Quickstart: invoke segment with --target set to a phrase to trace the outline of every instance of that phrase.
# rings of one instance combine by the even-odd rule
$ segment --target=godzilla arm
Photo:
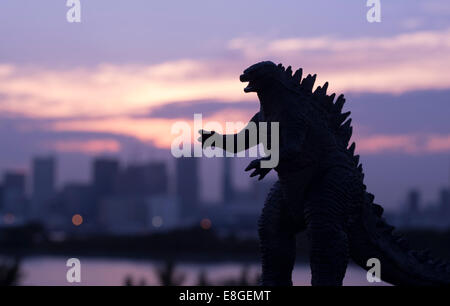
[[[214,131],[210,132],[202,130],[198,131],[202,136],[198,139],[202,142],[202,146],[205,148],[209,146],[214,146],[219,147],[226,151],[233,153],[236,153],[244,151],[260,143],[258,125],[260,121],[260,113],[258,112],[251,118],[249,122],[239,133],[233,134],[227,134],[223,135],[215,132]],[[212,138],[209,144],[207,141],[210,138]],[[221,138],[222,141],[216,141]]]
[[[283,168],[291,168],[296,159],[300,157],[302,153],[304,143],[309,129],[305,120],[300,120],[296,124],[283,127],[280,132],[280,139],[278,140],[268,138],[268,145],[270,146],[272,154],[265,157],[253,160],[247,167],[245,171],[255,170],[250,175],[250,177],[259,176],[258,180],[261,180],[274,168],[278,169]],[[273,137],[272,133],[270,131],[267,133]],[[272,161],[268,166],[267,161]],[[281,166],[278,165],[281,161]]]

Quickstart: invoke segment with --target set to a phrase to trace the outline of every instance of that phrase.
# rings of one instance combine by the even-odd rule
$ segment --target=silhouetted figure
[[[354,156],[355,144],[348,145],[352,132],[350,112],[341,113],[345,100],[342,94],[334,103],[335,94],[327,95],[328,82],[313,91],[316,75],[303,78],[301,68],[293,74],[291,67],[285,68],[270,62],[261,62],[246,69],[239,80],[249,83],[244,92],[256,92],[260,102],[260,111],[250,120],[258,126],[259,122],[279,123],[279,163],[275,167],[279,180],[273,187],[267,198],[259,224],[262,258],[262,285],[292,285],[291,276],[295,259],[295,234],[305,229],[311,245],[310,258],[313,285],[341,285],[350,255],[357,264],[366,269],[368,258],[380,259],[382,270],[381,279],[394,284],[407,285],[437,285],[450,283],[450,266],[430,259],[426,253],[411,252],[408,246],[401,237],[392,234],[393,228],[382,219],[383,208],[373,202],[374,196],[367,192],[363,180],[364,176],[358,155]],[[249,133],[244,129],[236,135],[223,135],[201,131],[203,142],[210,137],[219,137],[237,139],[241,135],[246,137],[245,147],[237,149],[236,144],[232,152],[247,150],[250,146]],[[261,180],[272,169],[260,167],[262,159],[270,160],[270,156],[252,161],[246,170],[254,170],[250,176],[258,175]],[[225,140],[222,149],[227,149]],[[269,138],[268,147],[273,142]]]

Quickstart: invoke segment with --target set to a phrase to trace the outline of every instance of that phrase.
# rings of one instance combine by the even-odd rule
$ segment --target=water
[[[144,279],[146,285],[159,285],[155,270],[163,266],[162,262],[125,259],[95,258],[86,258],[80,257],[81,265],[81,283],[78,285],[96,285],[119,286],[124,284],[126,278],[131,276],[134,282],[137,283]],[[69,268],[65,266],[68,258],[58,257],[35,257],[27,258],[23,261],[21,266],[22,276],[20,284],[25,285],[55,285],[59,286],[70,285],[74,285],[67,282],[66,278],[66,274]],[[201,272],[206,273],[208,281],[214,284],[219,284],[223,281],[229,279],[237,279],[241,274],[244,264],[233,262],[228,263],[180,263],[176,265],[176,273],[184,275],[183,285],[197,285],[198,277]],[[368,283],[366,279],[366,272],[355,266],[349,266],[343,285],[361,285],[365,286],[386,285],[386,283]],[[310,285],[310,271],[307,265],[302,264],[296,266],[293,275],[293,280],[295,285]],[[253,264],[247,265],[249,270],[249,276],[253,279],[261,271],[257,262]]]

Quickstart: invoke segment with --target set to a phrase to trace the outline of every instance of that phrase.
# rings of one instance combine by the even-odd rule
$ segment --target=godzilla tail
[[[423,286],[422,285],[450,285],[450,263],[431,259],[427,251],[418,252],[410,249],[407,242],[400,236],[393,233],[394,227],[388,225],[382,217],[383,209],[378,205],[373,203],[374,196],[365,192],[365,198],[360,217],[352,225],[349,232],[350,244],[350,254],[352,258],[357,264],[366,269],[367,260],[371,258],[376,258],[380,260],[381,266],[381,279],[389,283],[396,285]]]

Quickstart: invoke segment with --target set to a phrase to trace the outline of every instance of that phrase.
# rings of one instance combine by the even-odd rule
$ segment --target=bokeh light
[[[80,226],[83,222],[83,218],[80,214],[76,214],[74,215],[73,215],[72,219],[72,223],[76,226]]]

